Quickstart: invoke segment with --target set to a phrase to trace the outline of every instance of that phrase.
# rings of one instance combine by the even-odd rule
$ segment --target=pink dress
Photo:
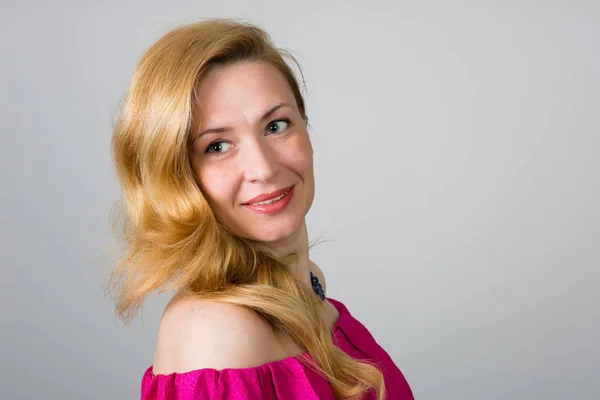
[[[276,399],[289,400],[297,399],[306,400],[335,400],[333,392],[327,381],[300,362],[297,356],[249,368],[215,370],[207,368],[183,373],[173,373],[166,375],[154,375],[151,366],[144,373],[141,386],[141,400],[195,400],[199,399],[252,400],[272,400]],[[355,359],[369,359],[378,361],[383,371],[388,400],[414,400],[411,390],[403,375],[386,352],[376,342],[364,325],[354,318],[341,302],[328,298],[339,312],[339,318],[334,327],[333,340],[338,347]],[[373,389],[363,399],[371,400],[376,398]]]

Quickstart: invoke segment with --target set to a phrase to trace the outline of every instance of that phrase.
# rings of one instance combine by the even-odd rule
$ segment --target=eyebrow
[[[259,122],[263,122],[279,109],[285,107],[295,108],[288,103],[282,102],[274,106],[266,112],[264,114],[260,119]],[[220,133],[233,129],[230,127],[221,127],[217,128],[209,128],[201,131],[197,134],[193,140],[194,141],[200,137],[206,134],[211,133]]]

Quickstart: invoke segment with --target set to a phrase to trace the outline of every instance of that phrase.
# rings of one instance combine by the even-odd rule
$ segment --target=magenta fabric
[[[327,381],[302,363],[297,356],[249,368],[215,370],[207,368],[183,373],[174,373],[167,375],[154,375],[151,366],[144,373],[141,386],[141,400],[196,400],[200,399],[249,400],[270,400],[274,399],[291,400],[295,399],[310,400],[335,400],[332,390]],[[334,327],[332,339],[339,348],[355,359],[369,359],[378,362],[383,371],[388,400],[414,400],[410,387],[402,374],[385,350],[380,347],[362,323],[355,319],[341,302],[327,298],[339,310],[339,318]],[[367,400],[376,399],[374,391],[370,391],[363,399]]]

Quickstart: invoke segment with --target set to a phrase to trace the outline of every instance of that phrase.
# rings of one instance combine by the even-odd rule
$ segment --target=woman
[[[325,279],[319,267],[310,260],[305,218],[314,198],[313,151],[308,132],[305,106],[296,77],[283,57],[294,58],[273,46],[267,33],[255,26],[220,18],[187,25],[169,32],[148,49],[137,66],[113,135],[113,157],[124,196],[123,232],[127,252],[111,276],[111,287],[118,289],[117,312],[126,322],[132,318],[147,294],[159,288],[176,290],[161,319],[153,364],[142,377],[142,399],[182,400],[203,399],[410,399],[414,398],[402,374],[362,324],[354,319],[342,303],[326,297]]]

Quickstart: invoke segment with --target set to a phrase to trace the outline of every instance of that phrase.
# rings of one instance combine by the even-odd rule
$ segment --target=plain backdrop
[[[159,320],[168,296],[152,296],[139,316],[127,327],[114,316],[112,298],[104,296],[104,282],[111,265],[106,260],[109,232],[109,210],[120,194],[108,153],[113,119],[138,58],[152,42],[177,25],[210,17],[242,18],[266,28],[278,46],[294,51],[305,71],[317,185],[315,203],[307,219],[311,238],[331,240],[316,247],[311,255],[326,273],[329,297],[343,301],[389,353],[407,377],[417,399],[600,399],[600,334],[600,2],[596,1],[205,1],[196,0],[2,1],[0,12],[0,258],[1,266],[0,399],[136,399],[144,370],[151,365]]]

